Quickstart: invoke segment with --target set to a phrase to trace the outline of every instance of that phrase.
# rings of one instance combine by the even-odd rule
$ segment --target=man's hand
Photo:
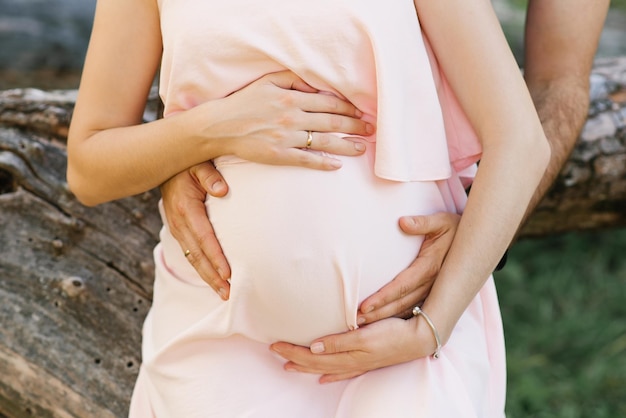
[[[226,183],[210,161],[195,166],[175,176],[161,186],[161,190],[163,205],[171,233],[181,246],[182,251],[189,251],[187,259],[194,267],[202,278],[226,301],[229,296],[229,288],[230,268],[219,243],[216,238],[211,224],[206,213],[205,200],[207,192],[216,197],[224,196],[228,190]]]
[[[400,218],[399,225],[404,232],[411,235],[426,235],[418,256],[410,266],[377,292],[362,302],[357,320],[359,325],[370,323],[393,316],[405,318],[410,317],[413,307],[426,298],[438,273],[454,237],[460,218],[457,214],[442,212],[427,216],[408,216]]]

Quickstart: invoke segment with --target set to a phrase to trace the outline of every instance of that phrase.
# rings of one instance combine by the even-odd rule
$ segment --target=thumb
[[[351,351],[354,350],[358,341],[358,330],[350,331],[345,333],[332,335],[315,340],[310,347],[310,351],[314,354],[333,354]]]
[[[460,215],[449,212],[439,212],[431,215],[413,216],[405,216],[400,218],[399,225],[404,232],[411,235],[435,235],[455,230],[460,220]]]
[[[270,82],[278,87],[285,89],[292,90],[297,90],[303,92],[314,93],[319,91],[308,84],[297,75],[291,71],[282,71],[275,73],[269,75],[268,78]]]
[[[429,224],[430,224],[428,216],[402,216],[399,221],[399,225],[402,231],[410,235],[425,235],[431,231],[432,229]]]
[[[215,197],[223,197],[228,192],[228,187],[220,172],[217,170],[211,162],[204,162],[193,167],[191,171],[196,178],[198,182],[205,190],[209,194]]]

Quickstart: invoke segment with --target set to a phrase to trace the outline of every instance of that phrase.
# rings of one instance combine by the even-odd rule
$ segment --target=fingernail
[[[363,116],[363,112],[358,109],[356,109],[355,114],[356,117],[361,118]]]
[[[218,180],[212,184],[210,188],[213,192],[220,193],[224,191],[226,186],[224,182],[220,180]]]
[[[281,353],[281,351],[279,347],[272,345],[271,344],[270,349],[273,351],[277,353]]]
[[[336,168],[341,168],[342,166],[342,162],[339,160],[334,159],[330,161],[330,163],[331,167]]]
[[[227,291],[223,288],[219,288],[218,293],[223,300],[228,300],[228,295]]]
[[[370,134],[374,133],[375,129],[373,125],[371,124],[366,124],[366,131],[369,135]]]
[[[369,305],[371,306],[367,306],[363,311],[363,313],[369,313],[373,311],[374,311],[375,307],[374,305]]]
[[[401,220],[405,225],[410,226],[415,226],[416,223],[414,218],[410,216],[403,216],[402,215]]]
[[[364,144],[359,142],[355,142],[354,144],[354,148],[358,151],[360,152],[364,151],[366,147],[365,146]]]
[[[324,352],[325,350],[325,348],[323,342],[314,342],[310,347],[310,351],[315,354],[319,354]]]
[[[367,320],[363,317],[358,317],[357,320],[357,325],[363,325],[366,321]]]

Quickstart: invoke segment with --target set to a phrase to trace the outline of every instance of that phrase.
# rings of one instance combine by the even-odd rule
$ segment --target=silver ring
[[[307,136],[306,149],[311,149],[311,147],[313,139],[313,135],[312,131],[307,131],[308,135]]]

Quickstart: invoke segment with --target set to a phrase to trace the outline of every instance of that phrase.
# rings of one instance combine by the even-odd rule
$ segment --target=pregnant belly
[[[398,217],[409,214],[425,214],[445,210],[439,190],[434,182],[398,183],[374,177],[370,159],[366,157],[343,158],[344,166],[338,171],[326,172],[294,167],[280,167],[226,159],[217,162],[217,166],[229,185],[229,194],[223,198],[209,198],[206,204],[214,229],[231,267],[231,297],[229,302],[232,330],[262,341],[284,340],[306,345],[315,337],[356,328],[356,312],[360,301],[381,287],[409,265],[418,253],[422,238],[405,234],[398,228]]]

